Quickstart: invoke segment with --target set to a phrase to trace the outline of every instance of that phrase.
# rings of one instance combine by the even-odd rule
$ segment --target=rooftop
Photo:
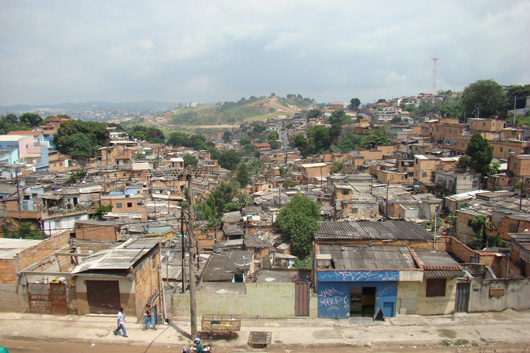
[[[334,264],[333,268],[338,269],[413,269],[417,268],[409,251],[406,246],[380,246],[358,245],[347,246],[343,245],[319,245],[319,254],[330,254]]]
[[[82,263],[77,266],[73,269],[72,273],[78,273],[102,270],[127,270],[137,262],[154,247],[158,244],[159,240],[158,238],[141,238],[137,239],[131,239],[117,247],[99,251],[93,255],[84,259]]]
[[[403,240],[426,241],[433,240],[433,235],[415,222],[407,221],[363,222],[344,222],[322,221],[318,223],[319,229],[315,233],[315,240]]]

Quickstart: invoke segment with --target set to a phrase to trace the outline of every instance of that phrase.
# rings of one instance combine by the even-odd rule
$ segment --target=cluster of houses
[[[144,304],[151,304],[160,319],[189,315],[189,278],[197,282],[197,314],[237,314],[247,317],[290,317],[297,316],[343,318],[358,316],[383,317],[412,314],[430,315],[480,311],[530,308],[525,296],[530,295],[530,205],[525,196],[530,175],[530,144],[523,129],[505,127],[504,121],[473,118],[464,123],[448,119],[429,119],[416,126],[393,126],[386,131],[393,141],[391,145],[350,152],[326,153],[304,158],[286,143],[288,139],[307,130],[310,125],[326,124],[326,116],[312,119],[298,113],[292,118],[267,121],[266,128],[279,132],[282,148],[273,150],[268,143],[253,143],[264,166],[245,189],[253,203],[237,211],[225,213],[217,225],[197,220],[194,225],[194,243],[189,243],[189,215],[184,202],[189,188],[195,203],[205,200],[215,187],[232,176],[204,151],[121,139],[114,133],[111,145],[101,148],[96,157],[81,164],[69,156],[49,151],[46,156],[47,168],[41,169],[29,160],[30,146],[40,146],[41,131],[0,136],[11,142],[10,149],[1,144],[0,149],[15,158],[0,162],[0,213],[3,234],[16,234],[23,223],[47,235],[43,240],[0,237],[0,285],[3,295],[0,310],[58,314],[114,313],[122,305],[128,316],[142,320]],[[276,227],[277,213],[298,193],[319,203],[322,217],[314,236],[311,269],[295,269],[296,257]],[[476,172],[455,169],[460,155],[464,153],[472,135],[479,131],[494,147],[494,156],[501,164],[500,172],[485,179]],[[467,245],[477,237],[471,221],[479,215],[485,215],[484,247],[476,251]],[[241,135],[234,131],[231,142],[222,141],[222,132],[212,137],[218,150],[243,150],[239,143]],[[361,117],[343,129],[363,135],[372,129]],[[197,158],[197,172],[190,177],[183,164],[186,154]],[[71,180],[72,172],[81,169],[87,172],[81,180]],[[522,191],[512,189],[517,181],[522,181]],[[286,180],[294,181],[295,186],[283,187]],[[345,109],[342,103],[326,110]],[[442,214],[449,215],[443,223],[438,222]],[[190,246],[196,251],[192,258],[188,253]],[[102,205],[111,211],[100,213]],[[189,276],[190,262],[194,273]]]

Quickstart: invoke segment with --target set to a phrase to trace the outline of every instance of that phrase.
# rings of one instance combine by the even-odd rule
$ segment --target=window
[[[122,203],[116,203],[116,208],[122,208]]]
[[[472,219],[469,219],[467,222],[467,226],[470,227],[471,227],[471,223]]]
[[[517,224],[515,223],[510,223],[509,226],[509,232],[514,233],[512,232],[517,232]]]
[[[437,279],[427,279],[426,286],[426,297],[445,297],[446,279],[444,278],[439,278],[441,279],[435,278]]]
[[[358,208],[352,208],[351,211],[353,214],[357,214],[358,212]]]
[[[132,204],[133,206],[132,202],[128,202],[127,204],[127,208],[132,208]]]
[[[342,190],[342,195],[349,195],[349,190]]]
[[[426,177],[427,176],[427,172],[423,172],[422,175],[422,177]]]

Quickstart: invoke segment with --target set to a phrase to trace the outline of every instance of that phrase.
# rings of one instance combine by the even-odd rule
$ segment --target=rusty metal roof
[[[319,230],[315,232],[315,240],[405,240],[424,241],[433,240],[433,235],[415,222],[405,221],[364,222],[345,222],[324,221],[318,222]]]

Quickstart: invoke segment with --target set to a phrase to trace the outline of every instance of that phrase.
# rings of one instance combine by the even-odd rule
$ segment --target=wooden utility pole
[[[181,270],[182,288],[181,293],[184,294],[185,292],[185,262],[185,246],[184,225],[184,211],[181,202],[181,209],[180,207],[181,217],[181,251],[182,249],[181,258],[181,266],[182,272]]]
[[[195,250],[193,245],[194,243],[194,234],[193,225],[194,221],[193,202],[192,177],[191,172],[187,174],[188,190],[188,202],[189,208],[188,221],[189,251],[189,274],[190,278],[189,282],[190,292],[190,306],[191,336],[196,338],[197,334],[196,304],[196,282],[195,278],[194,257]]]

